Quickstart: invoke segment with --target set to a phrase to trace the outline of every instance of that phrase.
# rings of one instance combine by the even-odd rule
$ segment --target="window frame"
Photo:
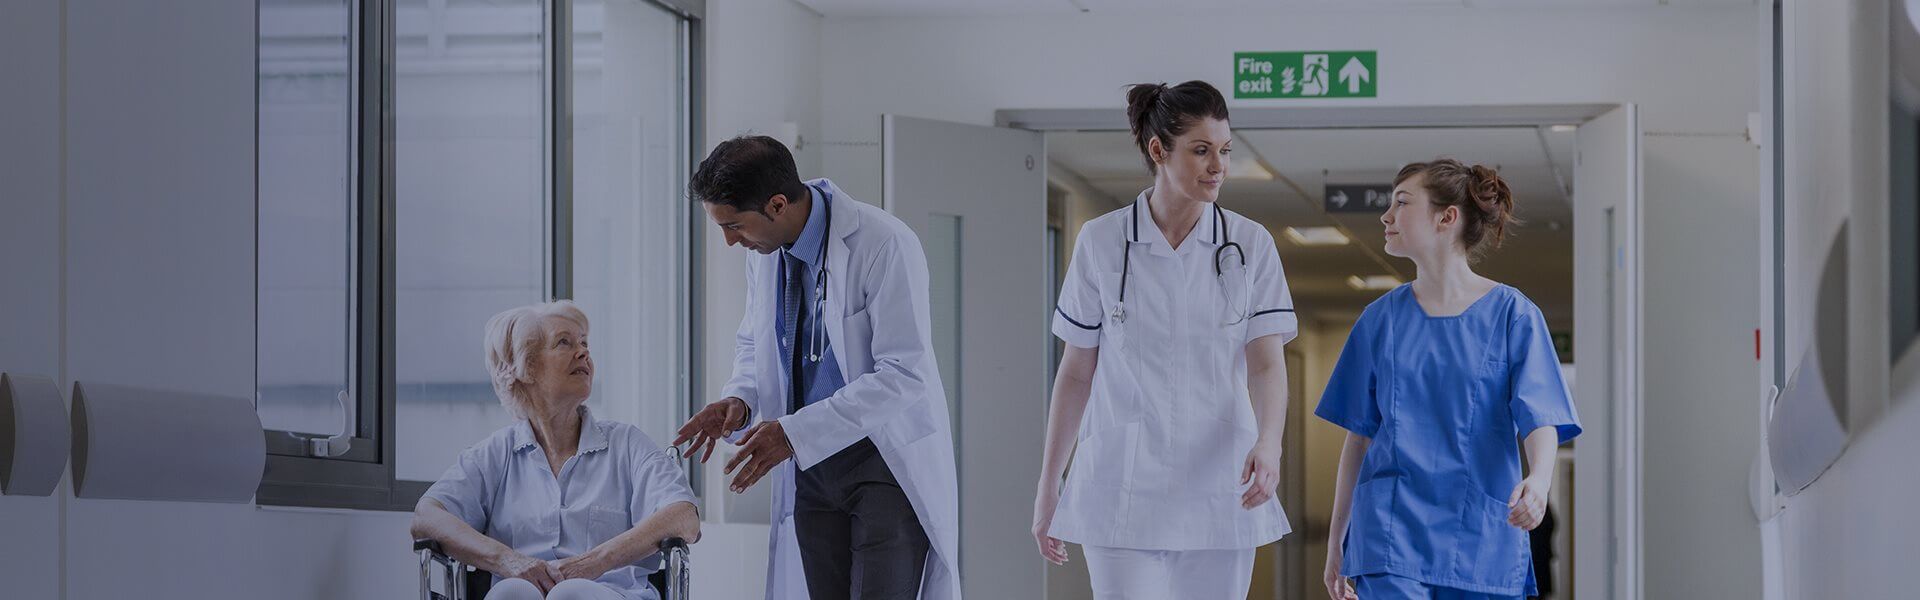
[[[258,505],[398,511],[410,511],[432,483],[397,479],[396,282],[394,61],[397,0],[353,0],[354,123],[355,240],[351,368],[357,431],[346,454],[330,458],[308,456],[309,440],[326,436],[273,430],[265,431],[268,452],[264,477],[255,497]],[[549,252],[546,287],[550,299],[571,298],[572,292],[572,0],[545,0],[547,88],[543,101],[548,118],[543,178],[547,192],[545,233]],[[704,141],[703,37],[705,0],[643,0],[681,18],[681,64],[684,74],[681,111],[689,164],[696,164]],[[690,392],[700,366],[700,343],[687,324],[702,319],[697,286],[687,285],[687,317],[678,334],[691,356],[681,373],[682,389]],[[687,211],[688,238],[676,253],[684,258],[678,277],[685,283],[702,259],[697,241],[701,228],[695,211]],[[256,9],[255,73],[259,73],[258,13]],[[689,392],[686,414],[698,408]],[[258,210],[254,237],[258,246]],[[260,116],[255,112],[256,140]]]
[[[1902,14],[1920,8],[1909,3],[1895,7],[1889,24],[1888,147],[1888,268],[1890,364],[1898,367],[1920,344],[1920,265],[1920,202],[1920,120],[1920,59],[1901,52],[1902,48],[1920,44],[1920,15]]]

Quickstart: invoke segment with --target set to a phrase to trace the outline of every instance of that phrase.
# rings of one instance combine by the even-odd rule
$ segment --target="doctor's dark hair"
[[[785,195],[791,203],[808,197],[806,186],[799,177],[793,156],[786,146],[774,138],[763,136],[740,136],[722,142],[700,163],[689,184],[690,193],[694,198],[708,203],[728,206],[737,211],[764,212],[766,204],[776,194]]]
[[[1508,227],[1522,224],[1514,215],[1514,202],[1509,186],[1494,169],[1481,165],[1468,166],[1452,158],[1441,158],[1433,161],[1409,164],[1402,168],[1393,182],[1396,187],[1415,176],[1424,176],[1421,183],[1427,191],[1433,204],[1442,209],[1449,206],[1459,207],[1463,226],[1460,240],[1471,255],[1485,250],[1488,244],[1497,249],[1503,241]]]
[[[1194,80],[1172,86],[1161,83],[1144,83],[1127,86],[1127,116],[1135,141],[1151,173],[1157,173],[1157,167],[1149,151],[1149,140],[1158,138],[1165,150],[1172,151],[1175,138],[1189,130],[1196,122],[1206,118],[1228,120],[1228,110],[1225,98],[1216,88],[1203,81]]]

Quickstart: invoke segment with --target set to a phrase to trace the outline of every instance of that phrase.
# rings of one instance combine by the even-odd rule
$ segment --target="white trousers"
[[[1244,600],[1248,596],[1255,557],[1255,549],[1176,551],[1144,550],[1083,546],[1095,600],[1162,600],[1172,598],[1203,600]]]
[[[582,579],[571,579],[560,582],[544,596],[544,600],[624,600],[625,596],[617,591],[594,581]],[[493,587],[484,600],[542,600],[543,597],[537,586],[528,581],[516,578],[503,580]]]

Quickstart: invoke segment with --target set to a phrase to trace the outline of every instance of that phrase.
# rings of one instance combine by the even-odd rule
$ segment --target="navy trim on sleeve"
[[[1257,317],[1269,314],[1278,313],[1293,313],[1295,309],[1287,308],[1282,309],[1270,309],[1256,312],[1249,316],[1249,318]]]
[[[1065,313],[1065,312],[1058,307],[1056,307],[1056,311],[1060,316],[1073,325],[1085,330],[1099,330],[1103,324],[1088,325],[1081,323]]]

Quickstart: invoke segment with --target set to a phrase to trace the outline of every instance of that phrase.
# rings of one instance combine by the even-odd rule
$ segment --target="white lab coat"
[[[794,458],[773,471],[772,530],[766,599],[775,600],[808,598],[794,528],[794,477],[796,468],[808,468],[863,438],[870,438],[902,487],[932,544],[919,596],[927,600],[959,599],[957,473],[947,404],[931,343],[928,269],[919,239],[902,221],[878,208],[855,200],[824,178],[807,183],[833,197],[826,253],[828,274],[822,320],[846,385],[834,395],[789,415],[789,386],[781,358],[776,308],[779,297],[780,254],[752,255],[747,264],[749,299],[737,336],[734,371],[721,397],[739,397],[752,407],[756,420],[779,419],[794,450]]]

